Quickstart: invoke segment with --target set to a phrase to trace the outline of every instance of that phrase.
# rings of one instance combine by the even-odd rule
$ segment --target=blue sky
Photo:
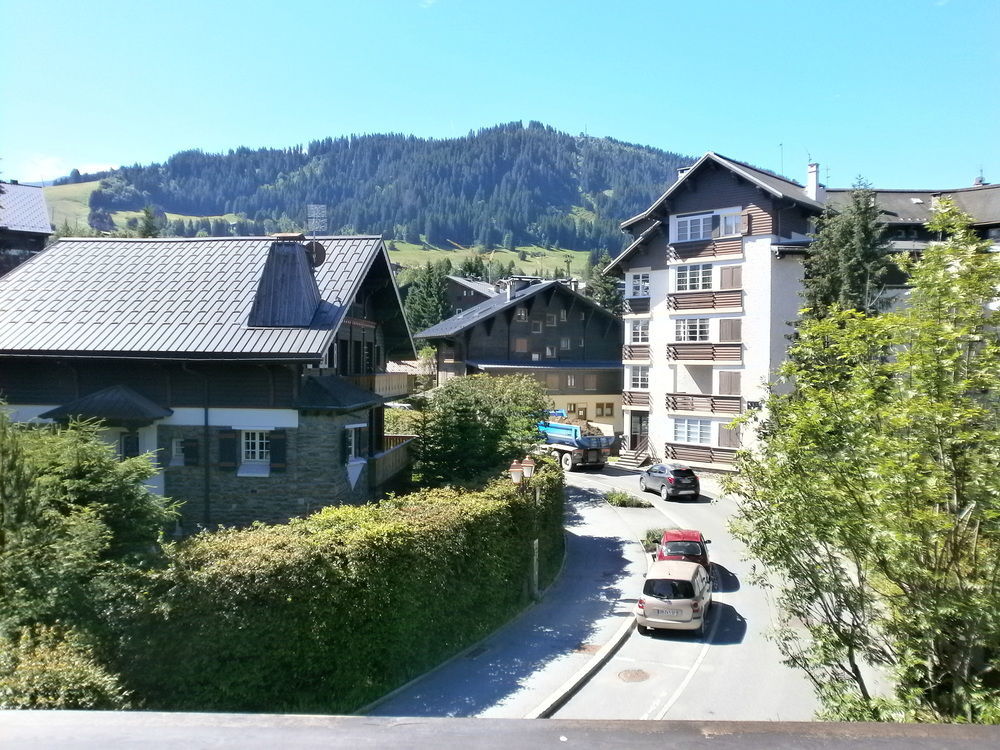
[[[389,0],[245,2],[0,0],[0,42],[7,62],[0,68],[0,177],[27,181],[58,176],[77,169],[159,161],[182,149],[220,151],[244,145],[281,147],[349,133],[397,132],[444,138],[503,122],[537,120],[573,134],[583,132],[695,155],[711,150],[804,180],[807,160],[820,161],[823,180],[833,187],[849,186],[859,175],[881,188],[952,188],[970,185],[981,169],[986,180],[1000,183],[1000,0],[742,0],[738,1],[612,0]]]

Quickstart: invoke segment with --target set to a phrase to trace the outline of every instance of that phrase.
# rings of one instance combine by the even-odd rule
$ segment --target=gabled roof
[[[505,291],[414,335],[417,339],[449,338],[507,309],[520,305],[526,300],[546,290],[560,288],[591,306],[609,315],[614,315],[598,305],[592,300],[571,289],[559,280],[550,280],[531,285],[516,291],[509,300]]]
[[[53,234],[43,189],[39,187],[12,183],[0,182],[0,229],[22,232],[37,233],[49,235]]]
[[[498,292],[494,285],[476,279],[472,279],[448,274],[447,278],[459,284],[475,291],[488,297],[496,296]]]
[[[256,327],[249,324],[249,316],[274,240],[269,237],[117,239],[62,239],[0,279],[0,354],[104,357],[318,361],[327,350],[361,284],[379,254],[389,261],[379,236],[317,237],[326,249],[326,259],[314,271],[320,301],[309,325]]]
[[[112,422],[138,422],[147,423],[172,415],[174,410],[159,405],[125,385],[116,385],[87,395],[73,401],[40,414],[41,419],[64,420],[78,417],[85,419],[100,419]]]
[[[887,224],[923,224],[930,220],[936,199],[943,197],[952,198],[960,209],[971,216],[974,224],[1000,224],[1000,185],[981,185],[953,190],[874,190],[876,201],[882,213],[880,218]],[[833,189],[827,191],[829,203],[835,208],[845,205],[850,199],[851,189]]]
[[[621,223],[621,228],[625,229],[641,220],[651,218],[662,205],[678,188],[707,162],[713,162],[726,168],[777,198],[787,198],[814,209],[822,210],[823,204],[807,196],[803,185],[780,175],[712,152],[707,152],[685,172],[645,211]]]

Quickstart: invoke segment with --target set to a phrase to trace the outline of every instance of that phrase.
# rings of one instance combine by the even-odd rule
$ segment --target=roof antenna
[[[783,143],[779,143],[780,159],[780,173],[784,174],[783,161]]]

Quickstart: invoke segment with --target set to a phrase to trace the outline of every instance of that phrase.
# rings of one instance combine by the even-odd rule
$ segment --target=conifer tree
[[[601,270],[611,263],[610,255],[605,251],[598,260],[598,264],[592,270],[590,279],[585,288],[585,294],[601,306],[617,315],[621,316],[623,307],[622,294],[619,288],[617,278],[602,274]]]

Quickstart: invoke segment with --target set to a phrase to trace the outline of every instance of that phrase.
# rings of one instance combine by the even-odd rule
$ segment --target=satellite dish
[[[310,265],[315,268],[324,262],[326,255],[324,246],[319,241],[311,241],[306,244],[305,249],[310,261]]]

